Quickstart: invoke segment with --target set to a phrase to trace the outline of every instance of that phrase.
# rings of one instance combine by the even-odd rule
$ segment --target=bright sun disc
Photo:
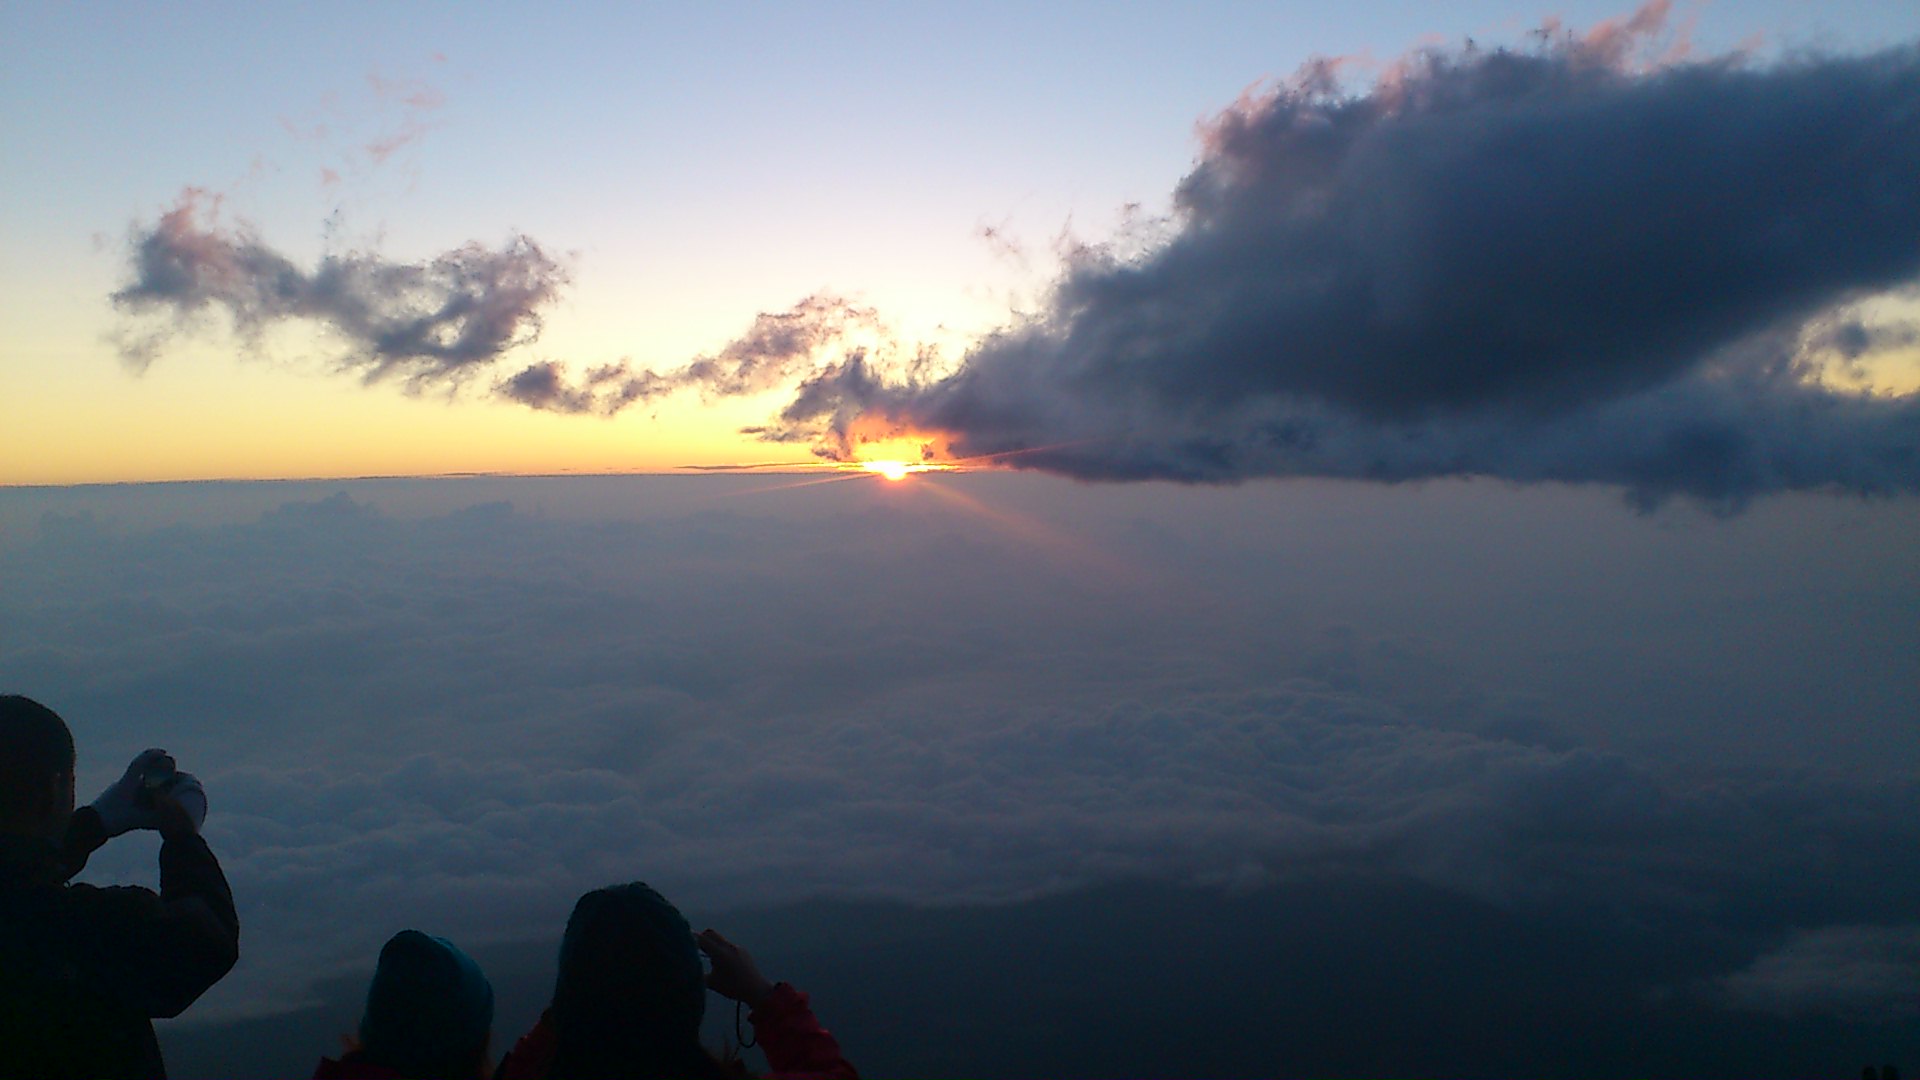
[[[902,481],[910,471],[917,471],[904,462],[893,460],[861,462],[861,467],[866,471],[877,473],[890,481]]]

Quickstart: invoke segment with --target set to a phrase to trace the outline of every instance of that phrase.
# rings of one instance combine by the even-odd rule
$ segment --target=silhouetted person
[[[414,930],[403,930],[390,939],[381,951],[358,1031],[350,1049],[338,1060],[323,1058],[313,1077],[318,1080],[486,1080],[492,1071],[488,1055],[494,1008],[493,987],[475,962],[449,941]]]
[[[207,809],[202,785],[161,750],[146,750],[92,805],[75,810],[75,752],[71,733],[58,715],[30,698],[0,695],[0,1077],[57,1078],[164,1077],[164,1068],[150,1018],[176,1016],[230,970],[238,956],[238,924],[229,886],[198,830]],[[160,831],[160,893],[133,886],[106,888],[67,883],[102,843],[137,828]]]
[[[814,1018],[805,996],[788,984],[768,981],[748,953],[709,928],[696,938],[682,914],[652,888],[638,882],[589,892],[576,905],[564,934],[553,1002],[537,1024],[501,1063],[499,1080],[637,1080],[668,1077],[735,1078],[746,1075],[738,1060],[718,1058],[698,1041],[707,988],[752,1008],[753,1031],[777,1078],[853,1079],[857,1075],[834,1039]],[[703,950],[712,960],[712,975],[704,975],[699,955]]]

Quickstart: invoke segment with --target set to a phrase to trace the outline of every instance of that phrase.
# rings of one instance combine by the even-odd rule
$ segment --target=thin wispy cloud
[[[384,74],[376,69],[366,73],[362,93],[330,91],[311,107],[278,117],[279,128],[295,143],[328,153],[326,162],[317,167],[321,190],[332,192],[348,180],[362,181],[385,167],[402,150],[417,145],[442,122],[432,117],[448,103],[445,91],[422,77]],[[437,65],[446,63],[445,55],[433,54],[432,61]]]
[[[631,405],[690,389],[708,400],[765,392],[788,385],[811,371],[819,353],[858,329],[878,330],[876,312],[826,294],[807,297],[785,311],[761,313],[745,333],[711,355],[705,355],[678,369],[663,372],[634,366],[629,360],[591,369],[574,379],[561,364],[549,361],[532,364],[498,384],[498,394],[539,410],[612,416]]]
[[[419,79],[389,78],[371,71],[366,79],[376,101],[400,111],[398,125],[392,130],[373,138],[362,149],[374,166],[383,165],[395,154],[425,137],[432,126],[425,118],[428,113],[445,106],[445,94],[437,88]]]

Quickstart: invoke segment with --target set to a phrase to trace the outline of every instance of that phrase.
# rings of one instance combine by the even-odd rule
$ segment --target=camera
[[[140,787],[137,798],[142,805],[151,806],[156,796],[169,790],[177,780],[177,768],[171,758],[162,757],[142,767],[140,778]]]

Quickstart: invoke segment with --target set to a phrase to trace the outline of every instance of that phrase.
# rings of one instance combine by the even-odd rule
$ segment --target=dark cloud
[[[663,374],[650,369],[636,369],[627,361],[590,369],[574,382],[561,365],[551,362],[536,363],[499,383],[498,394],[534,408],[558,412],[612,415],[633,404],[692,388],[708,399],[759,393],[790,384],[811,366],[819,351],[844,338],[852,329],[878,329],[875,312],[829,295],[815,295],[802,300],[786,311],[760,313],[748,331],[713,355],[700,357],[684,367]]]
[[[134,314],[160,314],[167,322],[160,330],[123,339],[123,357],[144,368],[174,332],[191,327],[210,310],[223,310],[241,337],[257,341],[271,325],[303,319],[322,325],[347,346],[341,363],[372,381],[397,377],[413,388],[458,382],[515,347],[535,340],[541,328],[540,313],[567,281],[567,271],[530,238],[516,235],[496,251],[471,243],[423,263],[395,263],[365,252],[325,256],[313,270],[303,269],[247,231],[224,229],[214,220],[218,200],[192,189],[151,228],[137,229],[133,241],[132,281],[111,296],[115,306]]]
[[[1811,327],[1807,343],[1810,349],[1830,351],[1845,361],[1856,361],[1873,354],[1911,347],[1920,342],[1920,322],[1906,321],[1870,321],[1855,314],[1847,314]]]
[[[1338,62],[1319,61],[1283,87],[1247,98],[1209,125],[1200,163],[1180,185],[1163,239],[1141,251],[1091,250],[1072,260],[1040,315],[980,343],[953,374],[930,382],[882,377],[863,362],[844,362],[810,380],[769,436],[823,442],[835,454],[878,432],[941,432],[961,455],[1024,451],[1015,464],[1088,478],[1232,481],[1259,475],[1317,475],[1394,480],[1463,474],[1624,485],[1650,499],[1680,492],[1730,504],[1765,491],[1826,486],[1866,493],[1920,490],[1920,399],[1860,397],[1818,384],[1801,362],[1803,327],[1862,297],[1912,284],[1920,264],[1920,50],[1910,46],[1863,56],[1790,55],[1768,64],[1736,58],[1639,62],[1660,34],[1663,4],[1582,38],[1545,30],[1532,48],[1431,50],[1404,59],[1359,93],[1343,88]]]

